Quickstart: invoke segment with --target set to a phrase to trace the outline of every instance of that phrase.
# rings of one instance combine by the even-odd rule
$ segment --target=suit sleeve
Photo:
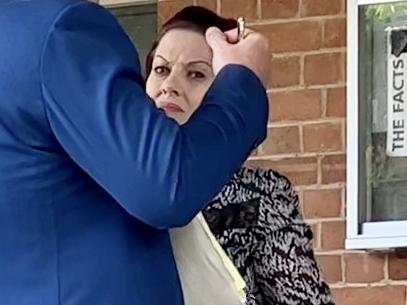
[[[41,67],[41,88],[49,125],[60,144],[72,159],[134,217],[157,228],[168,228],[184,225],[192,219],[220,189],[248,156],[251,150],[265,138],[268,113],[267,98],[264,88],[256,76],[247,68],[236,65],[228,66],[221,71],[206,95],[203,105],[187,124],[181,127],[156,109],[144,92],[144,85],[141,77],[137,51],[112,15],[97,5],[85,1],[68,6],[58,15],[49,31],[42,54]]]

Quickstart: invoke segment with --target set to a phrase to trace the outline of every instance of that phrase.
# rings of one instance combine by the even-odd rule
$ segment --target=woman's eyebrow
[[[157,54],[156,57],[158,57],[165,61],[167,63],[169,63],[169,61],[161,55]]]
[[[190,66],[196,64],[204,64],[208,66],[210,68],[212,68],[212,66],[208,61],[201,59],[196,59],[198,60],[193,60],[185,64],[186,66]],[[159,54],[155,55],[155,57],[157,57],[161,59],[167,63],[169,63],[169,61],[163,56]]]
[[[208,62],[204,60],[193,60],[195,61],[191,61],[187,63],[187,67],[188,66],[196,64],[204,64],[210,67],[211,69],[212,67],[212,65]]]

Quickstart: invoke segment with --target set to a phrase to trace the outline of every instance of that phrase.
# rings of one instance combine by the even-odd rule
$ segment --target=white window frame
[[[359,219],[359,205],[364,203],[359,202],[359,135],[359,115],[358,111],[359,97],[358,93],[359,79],[358,71],[359,67],[359,60],[358,55],[359,51],[358,40],[359,31],[358,22],[358,17],[359,5],[380,4],[399,2],[403,2],[403,0],[347,0],[347,104],[347,206],[347,230],[346,249],[384,250],[407,247],[407,221],[367,222],[360,224]]]
[[[137,5],[141,5],[155,3],[158,1],[156,0],[100,0],[99,4],[108,8],[117,7],[121,7]]]

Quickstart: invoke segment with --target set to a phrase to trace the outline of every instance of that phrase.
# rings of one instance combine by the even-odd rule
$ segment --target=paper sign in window
[[[407,68],[407,28],[390,28],[388,31],[388,46],[387,44],[388,52],[387,65],[388,71],[387,94],[388,92],[387,105],[387,132],[386,151],[387,155],[394,157],[407,157]]]

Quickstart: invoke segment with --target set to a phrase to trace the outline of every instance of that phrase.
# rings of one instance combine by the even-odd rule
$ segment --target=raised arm
[[[85,1],[65,8],[56,18],[45,43],[41,66],[43,99],[50,126],[59,142],[72,159],[133,216],[146,223],[159,228],[167,228],[186,224],[204,207],[246,158],[252,149],[265,138],[268,113],[267,100],[264,88],[258,78],[247,68],[237,65],[226,66],[218,75],[206,97],[203,106],[184,127],[179,127],[175,122],[158,112],[145,94],[139,67],[138,54],[116,20],[105,9]]]

